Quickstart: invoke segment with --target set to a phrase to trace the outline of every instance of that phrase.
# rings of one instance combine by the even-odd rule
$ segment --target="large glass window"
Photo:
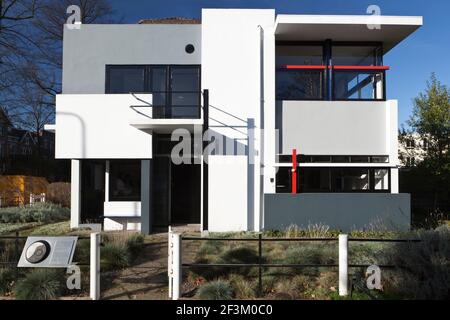
[[[290,70],[286,69],[278,69],[276,73],[276,84],[277,100],[322,100],[324,92],[323,88],[324,84],[324,70],[300,70],[294,69]]]
[[[116,160],[110,161],[109,178],[109,201],[140,201],[141,197],[141,162],[138,160],[129,161]]]
[[[289,65],[323,65],[323,46],[294,45],[278,45],[276,48],[276,62],[278,67]]]
[[[382,54],[380,46],[357,46],[337,45],[332,46],[332,64],[336,66],[374,66],[381,65],[381,60]]]
[[[345,168],[325,167],[321,168],[305,167],[298,167],[297,191],[301,193],[330,192],[342,193],[351,192],[390,192],[390,169],[370,168]],[[291,171],[291,167],[279,167],[276,178],[276,193],[290,193],[292,190]]]
[[[144,92],[146,88],[145,87],[145,67],[139,66],[120,66],[116,67],[111,67],[107,69],[107,93],[118,94],[124,94],[136,92]]]
[[[172,113],[172,117],[176,118],[185,117],[195,117],[198,113],[198,106],[200,103],[200,76],[198,68],[182,67],[173,67],[171,70],[171,91]]]
[[[201,87],[200,82],[200,66],[163,66],[159,65],[153,66],[112,66],[107,66],[106,93],[113,94],[124,94],[136,92],[148,92],[153,94],[153,118],[198,118],[200,115]]]
[[[336,100],[375,100],[384,98],[383,85],[383,77],[384,73],[379,71],[357,71],[335,70],[333,79],[334,87],[333,93]]]

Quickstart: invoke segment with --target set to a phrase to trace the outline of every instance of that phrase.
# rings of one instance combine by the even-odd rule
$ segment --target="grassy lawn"
[[[16,232],[21,232],[27,230],[33,229],[42,225],[42,223],[36,222],[31,222],[27,223],[0,223],[0,236],[9,235],[13,234]]]

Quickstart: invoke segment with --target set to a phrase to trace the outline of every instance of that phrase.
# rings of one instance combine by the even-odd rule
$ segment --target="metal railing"
[[[276,94],[277,100],[315,100],[360,101],[386,101],[386,72],[390,68],[385,66],[335,66],[313,65],[287,65],[277,68],[277,92]]]
[[[152,108],[151,117],[153,119],[201,119],[202,101],[202,96],[204,98],[203,91],[156,91],[147,93],[152,94],[152,104],[137,97],[138,94],[144,94],[135,92],[131,93],[135,98],[141,102],[144,102],[144,105],[136,106],[130,106],[134,111],[140,114],[147,116],[144,112],[140,112],[139,109],[144,108]]]
[[[348,264],[348,242],[373,242],[396,243],[417,243],[422,241],[418,239],[358,238],[350,238],[346,235],[340,235],[336,238],[263,238],[262,234],[258,234],[256,238],[217,238],[182,236],[169,231],[169,261],[168,265],[169,283],[169,297],[177,301],[181,296],[181,290],[182,268],[206,268],[221,267],[225,268],[252,267],[258,268],[258,296],[262,296],[263,268],[291,268],[295,269],[310,268],[339,268],[339,291],[341,296],[347,296],[349,291],[348,286],[350,282],[348,279],[348,268],[367,268],[371,266],[370,264]],[[339,263],[319,264],[297,264],[275,263],[267,263],[263,262],[263,244],[268,242],[337,242],[339,245]],[[257,256],[258,261],[254,263],[183,263],[181,254],[183,241],[209,241],[232,242],[257,242],[258,248]],[[377,267],[386,269],[399,268],[405,268],[405,266],[381,264]]]

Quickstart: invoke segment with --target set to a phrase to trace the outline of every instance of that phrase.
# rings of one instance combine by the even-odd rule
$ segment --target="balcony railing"
[[[354,100],[359,101],[382,101],[386,100],[385,72],[390,67],[380,66],[338,66],[289,65],[277,68],[277,80],[276,78],[277,90],[276,95],[278,100],[341,100],[350,101]]]
[[[151,114],[152,114],[151,118],[156,119],[201,119],[201,108],[202,92],[198,91],[156,91],[151,93],[153,102],[147,106],[152,108]]]

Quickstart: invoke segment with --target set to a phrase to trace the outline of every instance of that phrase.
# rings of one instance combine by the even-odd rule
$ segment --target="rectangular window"
[[[111,94],[125,94],[137,92],[145,92],[145,67],[141,66],[112,66],[107,68],[107,84],[106,93]]]
[[[377,66],[382,65],[382,50],[381,46],[375,46],[369,45],[365,46],[343,45],[334,45],[332,48],[332,59],[333,65],[342,66]]]
[[[108,94],[149,93],[153,95],[153,118],[200,118],[200,113],[201,95],[200,70],[200,66],[173,66],[165,65],[131,66],[122,66],[108,65],[106,71],[106,88],[105,92]]]
[[[327,167],[329,168],[298,167],[298,174],[297,189],[299,193],[330,193],[334,192],[338,193],[355,192],[390,192],[390,169],[386,168],[341,168]],[[290,193],[292,189],[291,172],[291,167],[279,167],[276,178],[276,193]]]
[[[334,100],[384,100],[384,95],[383,89],[384,81],[384,73],[379,71],[359,71],[335,70],[333,80],[334,86],[333,90]]]
[[[109,182],[109,201],[141,201],[141,161],[137,160],[114,160],[110,161]]]
[[[323,65],[323,46],[296,45],[276,45],[276,61],[277,67],[280,67],[288,65]]]
[[[186,117],[191,118],[198,115],[198,107],[200,104],[200,75],[199,68],[183,67],[173,67],[171,70],[171,79],[170,77],[171,89],[172,117],[175,118],[184,118]]]

